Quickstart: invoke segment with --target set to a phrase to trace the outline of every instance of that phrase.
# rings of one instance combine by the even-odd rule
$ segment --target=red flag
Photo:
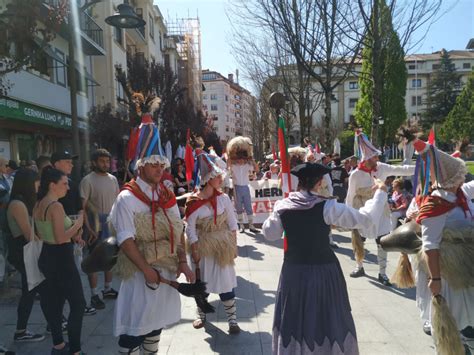
[[[321,149],[319,143],[316,143],[315,145],[315,149],[316,153],[320,154],[321,153]]]
[[[277,154],[275,148],[275,146],[272,142],[272,148],[273,160],[276,161],[278,159]]]
[[[186,142],[185,155],[185,159],[186,177],[187,181],[188,181],[192,180],[194,168],[194,163],[193,150],[190,144],[190,130],[188,127],[187,134]]]
[[[435,133],[434,126],[433,126],[430,131],[428,139],[428,143],[431,145],[436,146],[435,139]]]
[[[288,157],[287,145],[285,135],[285,126],[284,121],[282,117],[280,117],[278,123],[279,127],[278,128],[278,137],[279,149],[281,164],[281,170],[282,174],[287,174],[288,191],[292,191],[291,184],[290,163]]]
[[[137,126],[136,128],[132,128],[130,134],[127,149],[127,161],[131,161],[136,158],[135,157],[136,155],[136,151],[139,139],[139,134],[140,130]]]

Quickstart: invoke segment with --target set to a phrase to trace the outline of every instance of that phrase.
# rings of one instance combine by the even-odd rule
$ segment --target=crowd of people
[[[194,150],[192,179],[186,172],[185,158],[177,157],[171,163],[143,138],[137,141],[127,180],[123,181],[110,173],[112,157],[106,149],[95,150],[90,160],[92,170],[76,182],[70,178],[77,156],[66,151],[54,152],[51,157],[21,167],[0,157],[0,178],[1,268],[7,273],[14,267],[21,276],[22,293],[17,308],[17,328],[13,337],[16,342],[42,341],[46,336],[28,331],[28,320],[36,297],[40,297],[40,305],[52,338],[52,354],[81,354],[81,335],[83,316],[92,316],[106,307],[104,299],[116,299],[113,330],[121,354],[157,354],[162,330],[180,320],[180,290],[175,280],[182,273],[190,284],[206,283],[206,293],[200,295],[193,327],[198,330],[206,325],[206,315],[213,310],[207,301],[209,293],[218,294],[227,316],[229,335],[240,333],[235,302],[237,279],[234,265],[237,254],[237,232],[247,229],[256,235],[261,231],[255,226],[249,186],[251,180],[278,180],[284,194],[262,227],[262,233],[269,241],[284,238],[284,261],[276,298],[273,332],[273,349],[275,354],[358,354],[357,336],[344,277],[334,250],[338,245],[332,240],[332,230],[338,228],[351,229],[356,266],[349,277],[364,277],[364,242],[371,239],[377,243],[378,281],[387,288],[393,286],[387,274],[387,252],[383,247],[382,239],[408,220],[417,220],[421,226],[420,238],[427,261],[425,268],[420,261],[416,269],[417,295],[426,334],[433,331],[431,297],[441,295],[447,300],[466,349],[472,348],[474,316],[474,289],[469,278],[466,285],[453,288],[440,260],[444,223],[464,220],[473,212],[474,183],[465,183],[466,168],[462,161],[418,140],[414,145],[425,165],[391,165],[378,161],[381,154],[362,132],[356,132],[357,154],[342,160],[338,154],[325,154],[315,150],[309,141],[306,146],[289,148],[290,174],[284,173],[279,159],[254,162],[251,140],[242,136],[230,143],[225,156],[219,157],[211,147],[207,152],[201,147]],[[116,237],[119,250],[113,271],[100,269],[87,275],[90,297],[86,298],[81,279],[80,258],[89,255],[109,236]],[[23,250],[25,245],[38,240],[43,242],[37,265],[45,280],[31,288]],[[140,130],[157,133],[144,113]],[[414,174],[423,178],[417,189],[412,184]],[[120,279],[120,289],[112,289],[113,276]],[[69,315],[64,315],[65,301],[69,303]],[[99,273],[103,273],[103,285],[99,286]],[[435,339],[436,346],[442,347],[441,341]]]

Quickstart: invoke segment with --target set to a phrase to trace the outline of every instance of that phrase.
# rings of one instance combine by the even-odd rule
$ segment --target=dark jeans
[[[44,282],[39,285],[30,291],[28,291],[28,287],[26,273],[24,267],[18,271],[20,272],[21,276],[22,292],[17,309],[17,330],[25,330],[27,327],[28,320],[31,313],[32,309],[35,299],[36,294],[40,294],[40,303],[43,313],[46,319],[46,311],[45,304],[46,296],[44,293],[44,288],[45,284]]]
[[[142,345],[145,339],[145,338],[150,337],[156,336],[161,334],[162,329],[161,329],[150,332],[149,334],[148,334],[140,336],[132,336],[124,334],[119,336],[119,344],[120,348],[133,349]]]
[[[81,336],[83,315],[86,304],[83,292],[80,276],[74,261],[73,248],[73,244],[69,243],[58,245],[52,245],[44,243],[39,260],[39,266],[46,279],[44,282],[45,286],[45,307],[48,323],[50,324],[52,335],[54,345],[60,345],[64,340],[62,334],[62,315],[64,300],[68,301],[70,308],[70,312],[68,320],[68,334],[70,350],[73,353],[81,350],[81,346],[80,342]]]

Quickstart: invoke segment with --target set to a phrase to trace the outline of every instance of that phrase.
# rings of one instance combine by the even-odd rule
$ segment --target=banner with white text
[[[264,222],[268,216],[272,213],[275,202],[283,198],[283,194],[281,189],[279,186],[279,180],[258,180],[256,181],[250,181],[250,186],[249,184],[251,199],[252,197],[252,207],[254,214],[254,223],[260,224]]]

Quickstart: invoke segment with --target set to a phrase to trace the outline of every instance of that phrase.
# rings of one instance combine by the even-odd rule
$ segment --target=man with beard
[[[110,153],[104,149],[99,149],[93,153],[91,160],[93,171],[84,177],[80,184],[80,195],[82,200],[83,208],[86,214],[85,225],[89,236],[88,240],[89,252],[93,250],[101,240],[108,238],[110,236],[107,219],[112,207],[119,192],[119,186],[116,177],[109,173],[111,157]],[[99,296],[97,289],[98,280],[97,273],[88,274],[89,283],[91,291],[91,306],[97,309],[105,309],[105,304]],[[112,277],[112,272],[108,271],[104,273],[104,287],[102,294],[102,299],[116,299],[119,293],[111,287]]]

